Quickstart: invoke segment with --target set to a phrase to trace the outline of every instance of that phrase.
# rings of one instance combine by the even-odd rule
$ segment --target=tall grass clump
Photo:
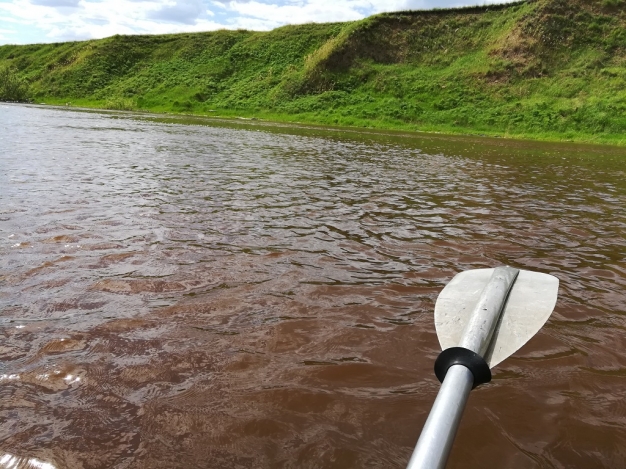
[[[25,80],[18,76],[17,72],[14,68],[8,67],[2,67],[0,70],[0,101],[21,102],[27,102],[29,99],[29,88],[27,83]]]
[[[133,99],[114,97],[116,98],[108,99],[103,106],[107,109],[113,110],[128,111],[132,111],[137,110],[138,107],[136,101]]]

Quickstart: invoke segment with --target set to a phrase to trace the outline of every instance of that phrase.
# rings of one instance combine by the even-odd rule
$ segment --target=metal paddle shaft
[[[474,376],[470,370],[462,365],[454,365],[449,368],[423,429],[407,468],[412,469],[444,469],[468,398],[473,385]]]
[[[518,269],[512,268],[507,266],[495,268],[491,277],[482,292],[478,302],[470,316],[470,319],[464,331],[462,341],[460,346],[472,351],[484,357],[489,347],[509,293],[519,273]]]
[[[469,395],[474,383],[474,375],[467,367],[457,364],[448,369],[438,394],[408,465],[408,469],[444,469]],[[460,346],[484,357],[490,346],[510,291],[520,271],[510,267],[499,267],[494,269],[492,274],[474,306],[469,319],[464,330]]]

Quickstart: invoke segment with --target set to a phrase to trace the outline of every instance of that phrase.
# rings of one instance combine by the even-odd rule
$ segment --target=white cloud
[[[32,5],[39,5],[53,7],[77,7],[79,3],[79,0],[31,0]]]
[[[212,14],[203,3],[201,0],[177,0],[172,4],[167,4],[162,6],[157,10],[150,13],[147,17],[153,20],[175,23],[186,24],[196,24],[201,17]]]
[[[157,34],[214,30],[222,28],[242,28],[256,30],[267,30],[286,24],[296,24],[312,22],[331,22],[356,20],[378,12],[414,9],[427,9],[477,4],[500,3],[496,0],[476,1],[466,0],[247,0],[0,0],[0,44],[10,40],[19,43],[76,40],[107,37],[116,34]],[[9,28],[15,24],[20,24],[17,32]]]
[[[8,38],[12,35],[16,33],[16,31],[15,30],[5,29],[0,29],[0,40],[8,40]]]
[[[100,38],[118,34],[160,34],[178,32],[212,30],[227,26],[207,20],[212,14],[198,2],[191,0],[179,0],[175,4],[165,0],[149,0],[139,2],[135,0],[108,0],[97,2],[79,0],[75,9],[57,4],[69,0],[33,0],[47,5],[34,4],[27,0],[13,0],[9,3],[0,3],[0,19],[6,13],[6,20],[21,24],[20,29],[30,29],[42,31],[40,42],[75,40]],[[162,16],[169,11],[170,16]]]
[[[283,5],[263,3],[255,0],[246,2],[238,1],[232,1],[227,4],[227,8],[241,16],[261,19],[276,25],[291,23],[346,21],[361,19],[372,9],[372,3],[367,0],[348,0],[340,1],[332,0],[302,1]]]

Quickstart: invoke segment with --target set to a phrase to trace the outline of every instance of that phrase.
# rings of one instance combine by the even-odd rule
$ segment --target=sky
[[[44,43],[102,38],[118,34],[157,34],[231,29],[268,30],[287,24],[299,24],[313,22],[333,22],[355,20],[385,11],[427,9],[497,3],[503,3],[507,0],[292,0],[0,0],[0,44],[15,44]]]

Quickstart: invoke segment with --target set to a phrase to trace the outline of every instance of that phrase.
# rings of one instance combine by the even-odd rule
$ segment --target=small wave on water
[[[626,153],[620,149],[437,136],[408,136],[248,124],[192,125],[150,117],[4,105],[0,118],[6,137],[0,141],[0,437],[0,467],[74,468],[277,467],[318,468],[405,467],[439,385],[431,369],[439,350],[433,323],[434,302],[441,288],[459,271],[505,264],[557,275],[561,286],[559,301],[550,321],[523,349],[494,369],[494,381],[472,393],[450,461],[449,468],[505,467],[510,468],[621,467],[626,457],[624,404],[626,305]]]

